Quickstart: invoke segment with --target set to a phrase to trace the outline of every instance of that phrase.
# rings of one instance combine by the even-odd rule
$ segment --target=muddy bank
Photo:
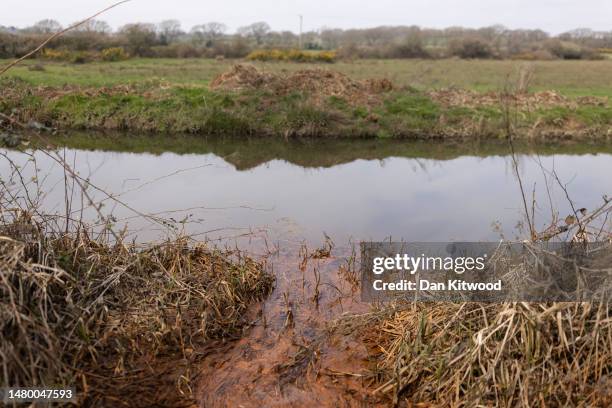
[[[495,303],[394,301],[368,304],[360,298],[361,272],[355,246],[335,247],[328,237],[321,248],[309,249],[305,245],[281,248],[273,259],[279,284],[259,312],[256,326],[231,349],[209,357],[204,362],[199,394],[203,406],[218,407],[239,405],[245,407],[274,406],[408,407],[417,406],[531,406],[535,403],[542,406],[579,406],[608,407],[612,401],[610,390],[612,370],[612,306],[607,302],[499,302]],[[582,270],[607,276],[612,244],[608,243]],[[610,213],[610,200],[603,198],[602,206],[583,218],[585,224],[570,230],[574,237],[584,237],[591,221]],[[601,242],[608,242],[612,236],[608,230],[600,227]],[[578,270],[584,267],[564,258]]]
[[[496,139],[505,137],[509,128],[517,138],[536,140],[583,139],[604,140],[612,137],[612,111],[606,99],[591,97],[572,99],[553,91],[530,94],[484,94],[454,89],[423,91],[397,86],[385,79],[357,81],[337,72],[328,70],[304,70],[289,74],[274,74],[260,71],[250,66],[238,65],[215,79],[210,85],[179,86],[158,80],[137,84],[95,88],[72,86],[56,87],[34,86],[16,79],[0,80],[0,111],[4,116],[2,127],[11,128],[10,119],[54,129],[118,130],[166,134],[188,133],[202,135],[232,135],[271,136],[285,139],[298,137],[353,138],[451,139]]]

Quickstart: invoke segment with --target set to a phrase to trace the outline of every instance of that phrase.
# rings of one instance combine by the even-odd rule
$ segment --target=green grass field
[[[274,72],[293,71],[306,68],[319,67],[337,70],[357,79],[386,77],[399,86],[411,86],[421,90],[434,88],[457,87],[479,91],[500,90],[509,82],[514,83],[522,66],[531,65],[534,71],[530,91],[555,90],[569,97],[586,95],[599,96],[612,96],[612,60],[590,61],[537,61],[453,60],[360,60],[352,62],[339,62],[332,65],[318,65],[291,63],[254,63],[258,68]],[[16,76],[36,85],[60,86],[66,84],[101,86],[143,81],[149,79],[162,79],[171,83],[195,86],[205,86],[213,78],[239,61],[220,61],[200,59],[134,59],[129,61],[110,63],[92,63],[79,65],[42,61],[28,61],[23,65],[10,71],[7,75]],[[44,71],[30,71],[30,66],[38,63],[44,66]]]
[[[238,62],[194,59],[135,59],[122,62],[75,64],[41,61],[28,61],[12,70],[0,82],[0,111],[26,123],[32,120],[60,129],[115,130],[172,134],[176,133],[326,137],[430,138],[463,137],[499,137],[506,128],[502,105],[476,106],[461,98],[455,105],[446,105],[431,96],[428,90],[453,87],[477,91],[498,91],[516,84],[521,71],[528,64],[533,75],[529,91],[554,90],[570,98],[582,96],[612,97],[612,61],[546,61],[530,62],[474,60],[364,60],[316,66],[342,72],[355,79],[386,78],[394,82],[395,87],[374,104],[332,96],[317,99],[305,91],[280,95],[262,89],[234,92],[207,89],[211,80]],[[580,102],[577,106],[542,105],[513,116],[514,125],[520,135],[533,137],[535,127],[543,137],[558,137],[560,131],[567,137],[609,138],[612,112],[606,101],[595,103]],[[254,64],[261,70],[274,73],[294,71],[315,66],[297,63],[259,63]],[[101,90],[96,88],[123,84],[134,85]],[[62,89],[66,84],[77,88]]]

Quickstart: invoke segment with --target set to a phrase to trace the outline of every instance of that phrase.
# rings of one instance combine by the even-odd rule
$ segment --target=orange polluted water
[[[362,406],[367,402],[370,407],[374,402],[366,389],[367,350],[363,344],[349,337],[328,333],[327,329],[333,320],[346,313],[363,313],[369,311],[369,305],[361,302],[356,284],[357,274],[351,261],[352,249],[327,248],[311,251],[293,246],[280,251],[267,259],[277,278],[275,289],[268,300],[251,312],[252,326],[239,341],[218,349],[205,359],[199,377],[197,396],[202,407],[236,406],[245,407],[280,406]]]

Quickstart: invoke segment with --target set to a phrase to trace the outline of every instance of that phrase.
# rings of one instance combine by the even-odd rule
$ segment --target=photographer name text
[[[376,280],[372,282],[374,290],[379,291],[460,291],[502,291],[502,284],[501,279],[496,282],[469,282],[458,279],[447,280],[446,282],[434,282],[424,279],[420,279],[417,281],[402,280],[395,282],[385,282],[382,280]]]

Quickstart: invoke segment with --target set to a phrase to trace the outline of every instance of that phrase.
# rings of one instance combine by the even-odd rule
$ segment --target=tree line
[[[218,22],[208,22],[185,30],[177,20],[166,20],[157,24],[143,23],[133,23],[114,30],[105,21],[91,20],[86,24],[53,41],[47,48],[49,58],[71,56],[75,58],[102,53],[114,58],[141,57],[165,57],[170,58],[211,57],[241,58],[258,49],[295,49],[300,43],[305,50],[335,50],[338,56],[345,58],[444,58],[448,57],[475,58],[564,59],[593,59],[612,52],[612,31],[603,32],[586,29],[577,29],[555,36],[540,30],[513,30],[499,25],[477,29],[454,27],[443,29],[432,29],[415,26],[387,26],[364,29],[341,29],[327,28],[303,33],[302,37],[290,31],[274,31],[266,22],[257,22],[241,28],[230,34],[226,25]],[[47,19],[26,28],[0,27],[0,58],[20,57],[37,45],[46,36],[63,28],[57,21]]]

